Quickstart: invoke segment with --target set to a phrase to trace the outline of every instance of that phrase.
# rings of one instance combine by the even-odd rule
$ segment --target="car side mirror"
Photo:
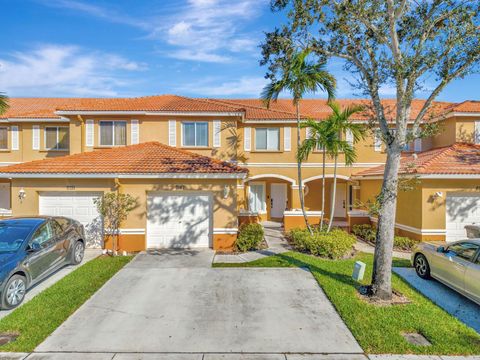
[[[33,241],[30,243],[29,244],[27,248],[27,251],[32,252],[36,252],[40,250],[41,249],[41,245],[37,241]]]
[[[437,252],[441,253],[445,253],[446,251],[445,247],[443,246],[441,246],[437,248]]]

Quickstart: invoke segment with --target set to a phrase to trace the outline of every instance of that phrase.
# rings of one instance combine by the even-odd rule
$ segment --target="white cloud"
[[[2,90],[13,96],[43,96],[47,94],[55,96],[118,96],[118,89],[126,86],[128,82],[125,77],[129,72],[143,70],[145,66],[114,54],[91,52],[75,46],[49,45],[40,46],[28,52],[16,52],[7,57],[0,58],[0,84],[2,84]]]
[[[266,2],[265,0],[189,0],[185,7],[174,13],[169,15],[166,21],[166,26],[162,26],[153,31],[152,36],[164,37],[167,43],[180,49],[167,54],[171,57],[182,59],[196,60],[208,62],[225,62],[233,59],[240,52],[246,53],[254,51],[259,39],[255,39],[245,28],[248,22],[259,16]],[[189,54],[188,58],[184,54]]]
[[[218,79],[208,79],[202,82],[197,82],[193,85],[181,86],[177,88],[178,91],[185,92],[198,96],[226,97],[231,96],[248,96],[257,97],[260,95],[263,88],[269,81],[262,77],[250,77],[246,76],[239,79],[240,80],[235,80],[219,82]]]

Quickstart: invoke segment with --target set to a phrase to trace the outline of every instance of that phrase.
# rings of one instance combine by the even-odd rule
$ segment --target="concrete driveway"
[[[114,277],[35,350],[39,352],[181,353],[343,353],[362,353],[361,349],[314,279],[310,272],[300,269],[211,268],[213,251],[185,251],[140,255]]]

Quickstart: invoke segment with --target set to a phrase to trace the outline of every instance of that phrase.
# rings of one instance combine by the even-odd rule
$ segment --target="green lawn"
[[[0,351],[30,352],[59,326],[78,308],[87,300],[108,280],[133,258],[120,256],[115,258],[107,257],[99,257],[85,264],[66,276],[0,321],[0,333],[18,333],[18,337],[15,341],[0,347]]]
[[[435,305],[412,288],[398,276],[393,275],[393,287],[411,300],[411,304],[385,307],[374,306],[363,301],[357,296],[356,283],[350,278],[355,260],[361,260],[367,264],[367,272],[365,278],[370,280],[373,256],[368,254],[359,254],[355,259],[336,261],[322,259],[295,252],[290,252],[242,264],[215,264],[216,267],[308,267],[359,343],[366,353],[425,354],[459,355],[480,354],[480,335]],[[405,341],[401,334],[403,332],[418,332],[422,334],[433,344],[429,347],[420,347],[411,345]],[[409,266],[409,262],[405,260],[395,260],[395,266]]]

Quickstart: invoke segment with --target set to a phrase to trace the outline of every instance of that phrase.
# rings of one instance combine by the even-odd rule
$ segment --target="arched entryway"
[[[291,208],[292,204],[292,187],[296,187],[296,180],[283,175],[273,174],[262,174],[250,177],[244,180],[244,187],[246,203],[246,209],[249,213],[256,214],[261,221],[282,221],[285,210]]]

